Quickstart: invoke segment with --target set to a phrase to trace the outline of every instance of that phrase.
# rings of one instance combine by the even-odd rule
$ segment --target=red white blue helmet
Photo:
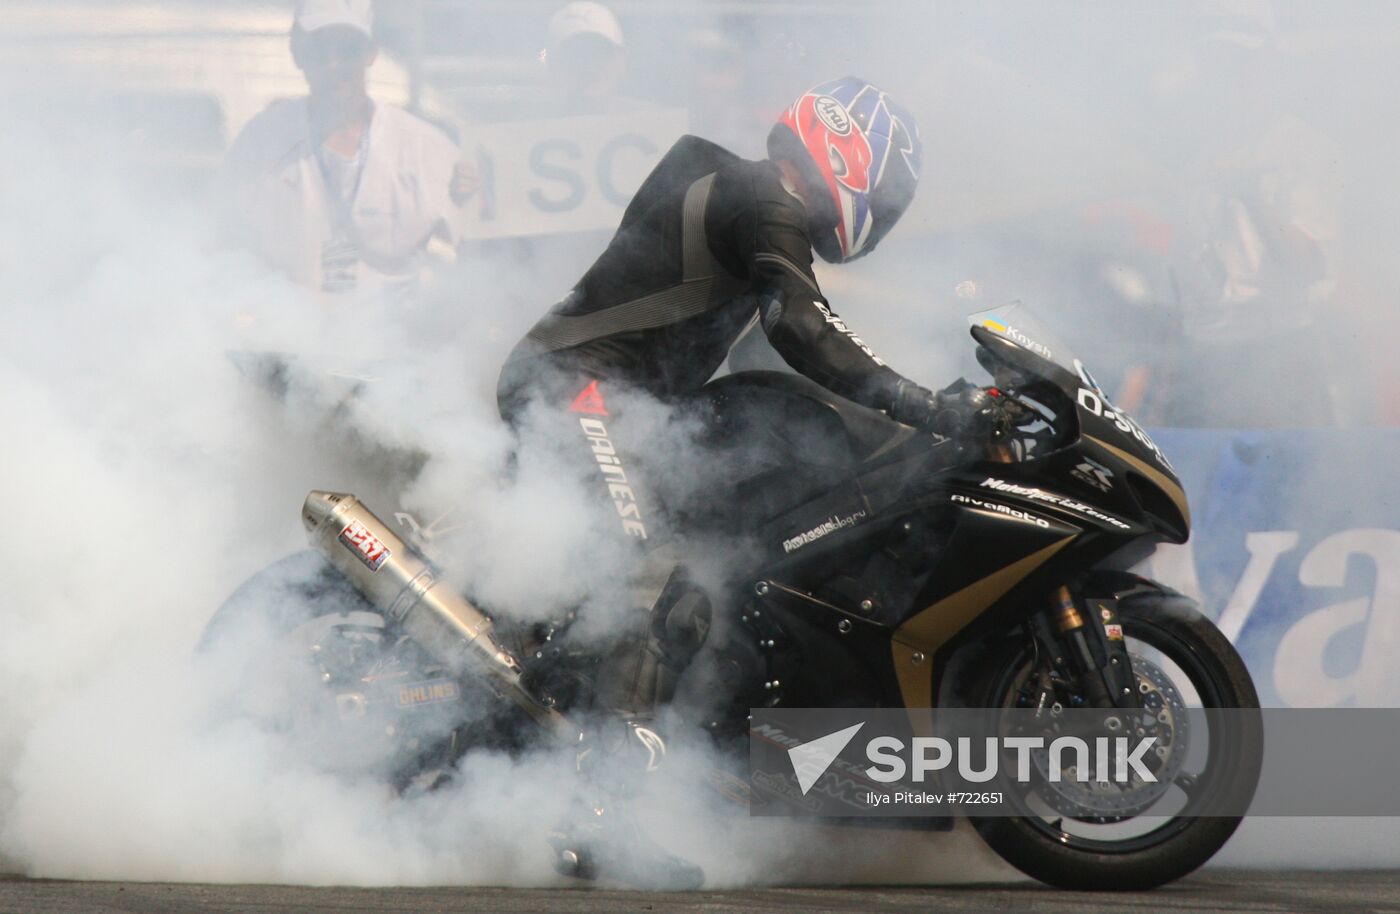
[[[914,118],[878,88],[859,78],[846,77],[811,88],[791,105],[768,136],[769,158],[791,160],[802,172],[812,199],[806,199],[816,252],[829,262],[845,262],[870,252],[900,217],[912,200],[920,174],[922,146]]]

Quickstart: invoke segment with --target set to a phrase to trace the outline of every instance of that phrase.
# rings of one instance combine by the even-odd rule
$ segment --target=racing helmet
[[[876,87],[859,78],[847,77],[819,85],[802,94],[785,112],[768,136],[769,158],[791,160],[801,172],[811,199],[806,200],[814,249],[824,260],[838,264],[870,253],[901,216],[913,198],[920,171],[922,146],[914,118]]]

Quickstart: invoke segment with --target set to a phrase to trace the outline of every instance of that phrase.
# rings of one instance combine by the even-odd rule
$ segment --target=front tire
[[[1241,817],[1171,815],[1161,826],[1131,838],[1087,837],[1075,832],[1081,822],[1051,815],[973,818],[973,825],[991,848],[1020,871],[1050,885],[1073,890],[1147,890],[1178,879],[1204,864],[1224,845],[1241,821]],[[1229,641],[1185,597],[1163,593],[1124,599],[1117,610],[1126,638],[1165,657],[1187,680],[1201,708],[1258,709],[1258,697],[1244,663]],[[1210,722],[1208,757],[1201,774],[1194,778],[1186,809],[1201,808],[1209,796],[1251,797],[1258,780],[1262,756],[1262,727],[1258,714],[1245,715],[1240,726],[1229,726],[1207,710],[1204,717]],[[1000,707],[1029,659],[1023,643],[983,658],[980,697],[981,707]]]

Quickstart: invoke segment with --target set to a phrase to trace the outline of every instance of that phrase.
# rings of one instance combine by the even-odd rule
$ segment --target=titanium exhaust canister
[[[483,677],[493,689],[526,711],[534,720],[564,742],[577,743],[581,731],[556,709],[545,704],[523,685],[521,665],[515,656],[495,639],[491,620],[438,576],[434,568],[351,494],[311,491],[304,502],[303,519],[311,545],[324,555],[358,592],[432,656],[455,673]]]

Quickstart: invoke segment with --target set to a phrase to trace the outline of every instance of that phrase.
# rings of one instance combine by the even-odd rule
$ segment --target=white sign
[[[473,127],[468,144],[479,148],[478,165],[483,183],[479,218],[468,222],[463,231],[466,238],[487,238],[615,228],[633,194],[661,157],[686,130],[685,110],[658,108],[624,114],[503,123]]]
[[[1281,559],[1295,550],[1303,541],[1298,530],[1257,531],[1246,534],[1245,547],[1250,556],[1215,624],[1232,642],[1237,639],[1256,610],[1277,612],[1277,627],[1285,626],[1272,657],[1260,652],[1245,657],[1257,677],[1271,669],[1275,691],[1287,707],[1321,707],[1350,704],[1362,707],[1388,707],[1400,702],[1400,677],[1396,677],[1396,656],[1400,649],[1400,530],[1360,528],[1336,531],[1313,545],[1300,561],[1295,578],[1301,587],[1336,591],[1334,602],[1298,617],[1267,605],[1267,591],[1297,593],[1290,581],[1280,581]],[[1184,594],[1198,600],[1203,592],[1195,570],[1194,540],[1182,546],[1160,546],[1148,562],[1148,574],[1178,584]],[[1359,645],[1359,657],[1340,661],[1337,646],[1349,633]],[[1358,590],[1346,588],[1353,579],[1366,582]]]

